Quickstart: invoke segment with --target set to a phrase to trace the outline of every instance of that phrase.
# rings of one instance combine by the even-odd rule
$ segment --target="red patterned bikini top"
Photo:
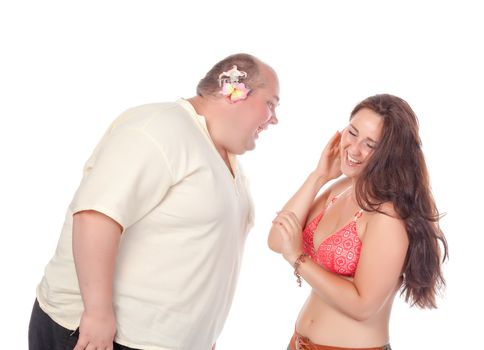
[[[360,209],[355,215],[351,222],[324,239],[316,250],[314,246],[314,232],[323,216],[328,209],[337,199],[342,193],[334,196],[323,211],[307,224],[303,232],[303,248],[305,253],[309,255],[311,259],[328,270],[335,273],[349,277],[353,277],[356,270],[361,251],[362,242],[360,240],[357,232],[356,223],[359,217],[361,217],[363,210]]]

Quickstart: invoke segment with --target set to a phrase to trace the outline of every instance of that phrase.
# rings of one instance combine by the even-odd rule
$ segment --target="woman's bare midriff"
[[[353,347],[357,348],[382,346],[389,342],[389,333],[388,326],[392,303],[398,288],[396,288],[394,293],[388,299],[381,309],[374,315],[368,319],[364,320],[356,320],[338,310],[326,303],[313,291],[311,293],[303,307],[296,323],[296,329],[298,333],[310,339],[314,344],[327,345],[339,347]]]

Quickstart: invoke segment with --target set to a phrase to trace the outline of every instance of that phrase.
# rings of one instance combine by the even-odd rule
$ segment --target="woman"
[[[351,114],[349,125],[341,132],[333,136],[324,150],[317,167],[274,220],[269,236],[269,247],[280,254],[293,266],[299,283],[303,279],[312,286],[312,291],[301,311],[288,349],[390,349],[388,329],[392,303],[399,289],[408,303],[424,308],[436,308],[435,295],[445,283],[440,264],[447,256],[446,240],[438,225],[439,215],[431,193],[427,171],[418,133],[418,120],[410,107],[403,99],[387,94],[371,96],[358,104]],[[330,180],[337,178],[342,174],[346,175],[317,196],[320,189]],[[442,255],[439,241],[444,249]]]

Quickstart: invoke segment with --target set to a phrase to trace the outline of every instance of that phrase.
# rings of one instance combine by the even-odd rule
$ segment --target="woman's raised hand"
[[[331,138],[325,147],[322,153],[318,164],[316,170],[317,176],[323,177],[328,180],[336,179],[342,174],[340,168],[341,170],[340,148],[341,134],[338,130]]]

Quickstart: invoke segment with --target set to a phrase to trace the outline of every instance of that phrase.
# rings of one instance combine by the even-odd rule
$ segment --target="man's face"
[[[235,134],[237,139],[234,145],[233,153],[240,154],[255,148],[255,143],[260,133],[264,130],[271,124],[277,124],[278,121],[275,110],[279,103],[279,84],[277,76],[272,69],[262,64],[261,69],[261,77],[264,82],[264,86],[257,88],[250,92],[246,100],[238,101],[239,105],[238,114],[236,118],[236,127]]]

